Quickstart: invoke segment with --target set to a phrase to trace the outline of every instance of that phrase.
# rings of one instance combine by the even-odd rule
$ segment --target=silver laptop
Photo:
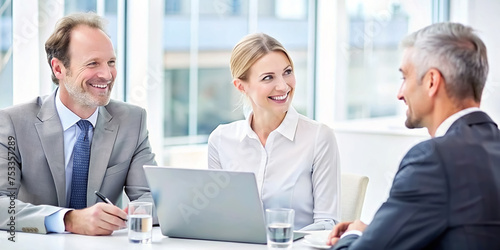
[[[254,174],[249,172],[239,172],[220,170],[192,169],[152,166],[144,166],[146,177],[150,186],[157,211],[160,227],[163,235],[173,237],[255,243],[266,244],[266,234],[265,219],[262,205],[258,192]],[[293,238],[298,239],[305,235],[301,233],[295,233]]]

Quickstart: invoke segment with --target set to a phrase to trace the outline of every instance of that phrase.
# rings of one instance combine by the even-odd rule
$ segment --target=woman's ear
[[[240,79],[234,79],[233,82],[233,84],[238,90],[239,91],[243,93],[245,93],[244,82]]]

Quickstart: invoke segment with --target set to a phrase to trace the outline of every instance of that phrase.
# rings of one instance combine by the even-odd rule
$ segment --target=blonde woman
[[[233,48],[230,64],[234,87],[244,95],[250,104],[252,110],[247,119],[219,126],[211,133],[208,143],[209,168],[251,172],[255,174],[260,195],[264,208],[293,208],[295,212],[294,230],[330,230],[339,220],[340,178],[338,149],[333,131],[327,126],[312,120],[298,113],[291,105],[296,85],[293,62],[285,48],[275,39],[265,34],[259,33],[246,36]]]

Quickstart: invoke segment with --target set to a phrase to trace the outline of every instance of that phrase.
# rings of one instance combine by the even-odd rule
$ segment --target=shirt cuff
[[[352,230],[350,231],[349,231],[341,235],[340,239],[344,238],[345,236],[352,235],[362,236],[363,233],[361,231],[357,230]]]
[[[45,218],[45,223],[46,229],[48,233],[61,233],[65,232],[65,230],[64,217],[67,212],[72,210],[74,209],[62,209],[50,215]]]
[[[314,223],[306,226],[298,230],[301,231],[311,231],[328,230],[332,230],[335,223],[334,221],[330,219],[331,220],[323,220],[317,221]]]

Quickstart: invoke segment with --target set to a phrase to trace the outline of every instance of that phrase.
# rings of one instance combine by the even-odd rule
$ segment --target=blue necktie
[[[90,143],[88,134],[89,126],[91,126],[90,122],[86,120],[79,120],[77,124],[81,131],[80,135],[78,137],[73,150],[73,167],[71,189],[70,203],[69,207],[77,209],[86,208],[87,190],[88,172],[90,156]]]

